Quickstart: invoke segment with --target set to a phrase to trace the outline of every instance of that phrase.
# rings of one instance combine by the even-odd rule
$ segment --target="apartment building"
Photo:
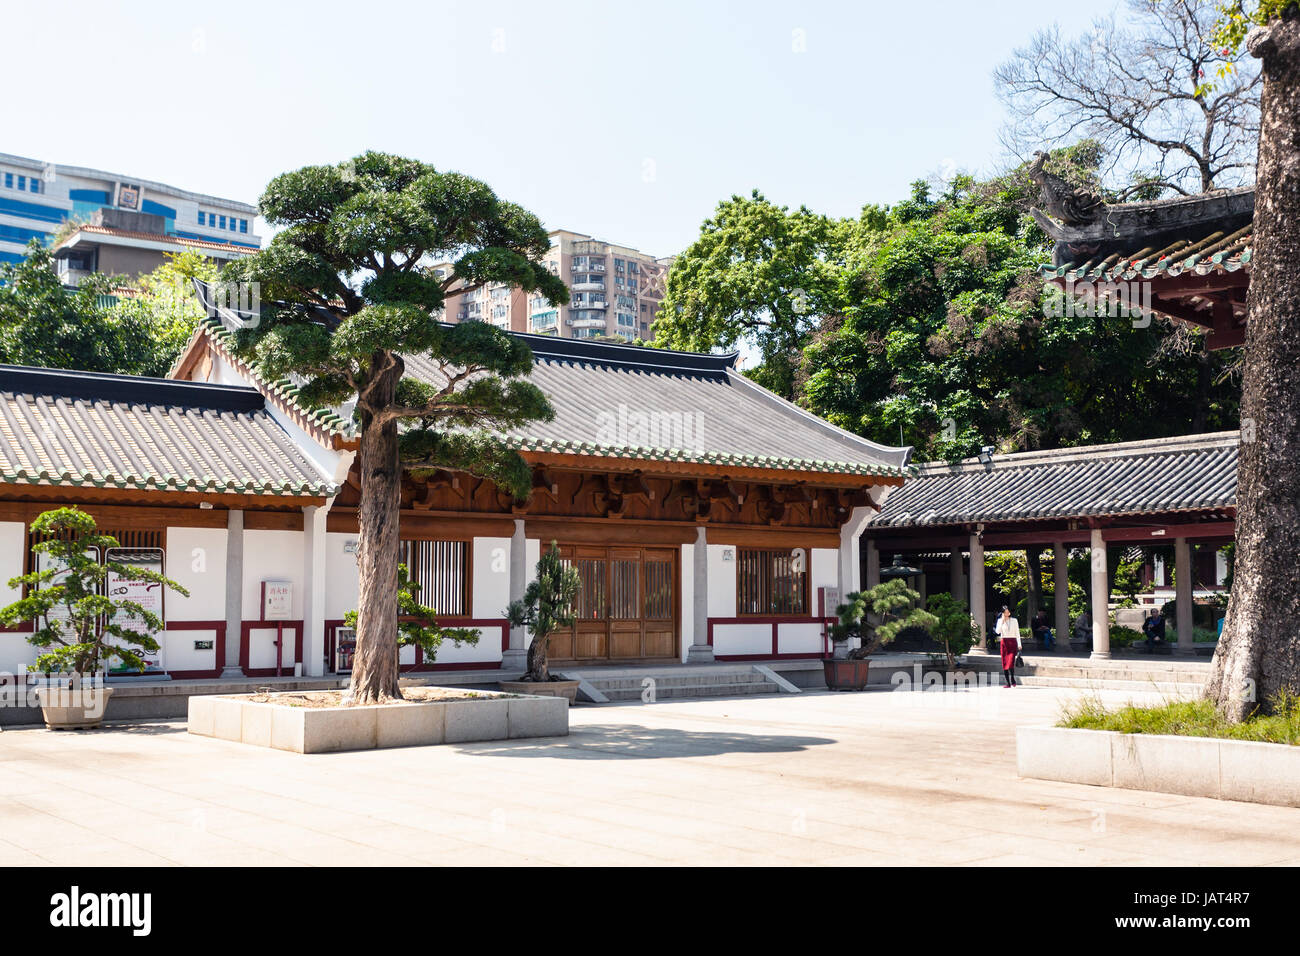
[[[529,295],[505,285],[492,285],[448,298],[445,317],[450,321],[486,321],[506,330],[581,339],[618,338],[626,341],[651,338],[651,327],[664,296],[665,280],[672,258],[655,258],[632,248],[597,240],[590,236],[565,230],[550,232],[552,246],[544,262],[553,273],[560,276],[570,289],[571,302],[565,307],[554,306],[539,295]],[[449,270],[451,263],[439,263],[436,269]]]
[[[257,206],[192,192],[140,178],[81,167],[65,166],[0,152],[0,262],[21,262],[32,238],[54,247],[62,278],[71,284],[90,271],[137,276],[161,265],[166,253],[196,248],[220,263],[252,253],[262,246],[255,229]],[[68,221],[79,227],[69,231]]]

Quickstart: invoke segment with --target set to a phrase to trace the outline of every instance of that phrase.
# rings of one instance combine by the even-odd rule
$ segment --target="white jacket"
[[[1014,639],[1019,643],[1020,637],[1020,633],[1018,621],[1013,617],[1004,619],[999,615],[995,627],[995,632],[999,637],[1004,639],[1009,638]]]

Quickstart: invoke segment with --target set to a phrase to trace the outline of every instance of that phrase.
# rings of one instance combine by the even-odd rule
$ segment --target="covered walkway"
[[[981,633],[980,648],[986,647],[989,621],[985,575],[985,551],[1025,550],[1035,556],[1048,548],[1053,554],[1055,633],[1060,637],[1070,634],[1067,567],[1069,549],[1087,548],[1091,556],[1090,601],[1093,659],[1111,657],[1109,614],[1110,581],[1107,554],[1109,546],[1172,543],[1175,555],[1176,621],[1193,621],[1192,545],[1222,545],[1234,540],[1238,435],[1237,431],[1004,455],[988,455],[954,464],[940,463],[921,466],[916,476],[887,497],[881,511],[869,520],[863,535],[866,587],[880,583],[882,557],[943,552],[950,554],[952,594],[965,598]],[[1195,655],[1193,627],[1179,626],[1177,653]]]

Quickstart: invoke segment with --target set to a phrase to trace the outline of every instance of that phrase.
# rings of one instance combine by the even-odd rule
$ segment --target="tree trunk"
[[[526,681],[545,682],[550,680],[547,651],[549,640],[549,635],[535,635],[530,643],[527,656],[527,672],[524,678]]]
[[[359,568],[358,622],[349,703],[371,704],[402,697],[399,686],[397,605],[401,471],[399,462],[397,420],[391,420],[377,426],[374,422],[374,411],[392,403],[396,384],[401,375],[400,364],[395,371],[381,373],[381,378],[368,392],[362,414],[359,454],[360,491],[358,564]]]
[[[1252,262],[1243,376],[1242,423],[1237,492],[1236,561],[1232,590],[1222,636],[1215,653],[1207,694],[1230,720],[1239,721],[1283,689],[1300,690],[1300,580],[1295,561],[1300,551],[1300,361],[1300,135],[1300,11],[1293,5],[1282,18],[1247,36],[1247,49],[1262,60],[1263,84]]]

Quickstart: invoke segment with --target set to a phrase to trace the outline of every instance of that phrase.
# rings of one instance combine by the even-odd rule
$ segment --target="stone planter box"
[[[1215,738],[1136,734],[1054,727],[1018,727],[1017,732],[1017,768],[1022,777],[1295,807],[1300,807],[1300,746]]]
[[[564,699],[479,692],[475,699],[420,701],[353,707],[309,707],[253,702],[250,695],[189,697],[188,733],[299,753],[316,753],[568,735],[568,703]]]
[[[503,681],[498,682],[502,691],[513,694],[547,697],[562,697],[571,706],[575,704],[580,681],[576,680],[559,680],[544,682],[516,681]]]

